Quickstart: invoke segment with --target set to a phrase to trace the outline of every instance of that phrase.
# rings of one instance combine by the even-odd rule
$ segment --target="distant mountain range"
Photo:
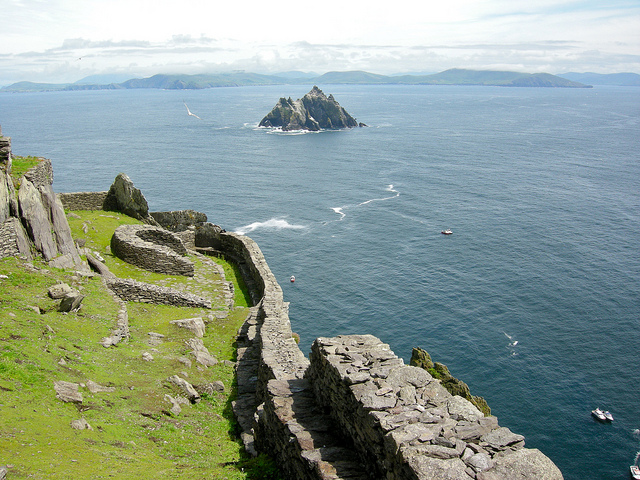
[[[588,73],[575,73],[571,72],[559,75],[559,76],[566,79],[582,83],[594,85],[630,86],[640,86],[640,75],[633,73],[600,74],[587,72]]]
[[[122,76],[108,75],[99,75],[87,77],[75,83],[59,84],[20,82],[1,88],[0,92],[25,92],[147,88],[166,89],[200,89],[218,87],[288,84],[312,85],[317,84],[386,84],[409,85],[471,85],[521,87],[589,88],[593,85],[601,85],[640,86],[640,75],[632,73],[623,73],[606,75],[591,73],[569,73],[561,75],[542,73],[529,74],[516,72],[457,69],[451,69],[440,73],[425,75],[407,75],[387,76],[361,71],[329,72],[319,76],[302,72],[288,72],[277,75],[267,75],[245,72],[237,72],[222,74],[174,75],[160,74],[145,78],[134,78],[122,81]]]

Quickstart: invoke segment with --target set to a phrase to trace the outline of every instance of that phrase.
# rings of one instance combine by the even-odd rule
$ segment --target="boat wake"
[[[245,226],[239,228],[235,230],[235,233],[242,235],[245,235],[256,230],[275,230],[292,229],[296,230],[308,228],[306,226],[302,225],[291,224],[284,219],[280,218],[272,218],[264,222],[255,222]]]
[[[390,200],[399,197],[400,193],[396,190],[392,184],[391,184],[386,187],[385,191],[394,193],[394,195],[389,196],[381,198],[375,198],[364,201],[355,205],[354,207],[359,207],[373,202],[380,201]],[[337,207],[331,207],[332,210],[341,217],[336,221],[340,221],[345,218],[346,214],[344,210],[352,207],[348,205],[347,206]]]
[[[365,205],[371,203],[371,202],[389,200],[397,197],[401,194],[398,191],[393,188],[393,185],[388,185],[386,189],[385,190],[389,192],[395,193],[396,194],[388,197],[380,198],[376,198],[365,201],[357,205],[360,206]]]

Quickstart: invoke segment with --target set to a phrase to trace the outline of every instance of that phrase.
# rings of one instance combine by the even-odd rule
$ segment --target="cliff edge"
[[[277,127],[285,131],[299,130],[316,131],[326,129],[333,130],[365,126],[359,123],[334,99],[333,95],[326,96],[316,85],[312,90],[300,99],[294,101],[290,98],[280,98],[277,104],[260,122],[259,127]]]

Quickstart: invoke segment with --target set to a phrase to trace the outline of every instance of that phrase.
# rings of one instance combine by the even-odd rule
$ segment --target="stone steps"
[[[328,480],[371,480],[358,460],[354,450],[341,438],[335,435],[336,425],[317,403],[312,389],[308,381],[292,375],[290,379],[270,379],[267,384],[267,394],[260,395],[258,388],[259,369],[261,362],[260,353],[260,331],[262,324],[259,307],[252,307],[237,336],[237,381],[238,395],[232,406],[242,432],[240,436],[248,452],[257,456],[257,450],[267,452],[278,461],[287,478],[291,479]],[[267,396],[263,400],[258,396]]]

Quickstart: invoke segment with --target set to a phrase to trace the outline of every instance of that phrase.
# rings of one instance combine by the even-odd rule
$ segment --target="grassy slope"
[[[236,305],[225,319],[210,318],[204,340],[205,345],[221,363],[206,369],[182,364],[177,358],[190,356],[184,341],[194,335],[170,324],[170,320],[209,315],[208,310],[128,303],[131,339],[107,350],[97,342],[114,328],[118,306],[104,287],[100,278],[75,277],[73,272],[47,268],[45,264],[9,258],[0,260],[0,273],[9,277],[0,281],[0,465],[9,464],[11,478],[60,479],[116,478],[121,479],[233,479],[278,478],[273,468],[266,459],[247,460],[235,435],[235,423],[230,406],[234,393],[234,368],[222,361],[235,359],[234,337],[248,310],[243,295],[236,295]],[[82,218],[69,218],[74,237],[85,239],[89,248],[100,253],[111,270],[119,276],[181,288],[212,298],[215,310],[224,310],[219,273],[195,258],[198,280],[148,273],[124,263],[108,253],[110,235],[119,224],[137,222],[123,215],[100,212],[75,212]],[[172,416],[163,395],[179,396],[180,392],[165,379],[177,373],[195,385],[222,380],[226,392],[203,397],[201,403],[183,405],[180,415]],[[47,288],[59,281],[63,281],[80,290],[86,297],[78,313],[62,314],[56,311],[57,302],[47,297]],[[78,406],[55,399],[54,384],[57,379],[84,384],[90,380],[114,388],[114,392],[92,393],[82,387],[83,403]],[[85,418],[93,430],[72,430],[70,422]],[[159,346],[150,345],[148,331],[166,335]],[[234,279],[237,292],[241,292],[231,266],[217,259],[216,263],[223,263],[228,280]],[[155,359],[148,363],[140,358],[143,352],[150,352]]]

